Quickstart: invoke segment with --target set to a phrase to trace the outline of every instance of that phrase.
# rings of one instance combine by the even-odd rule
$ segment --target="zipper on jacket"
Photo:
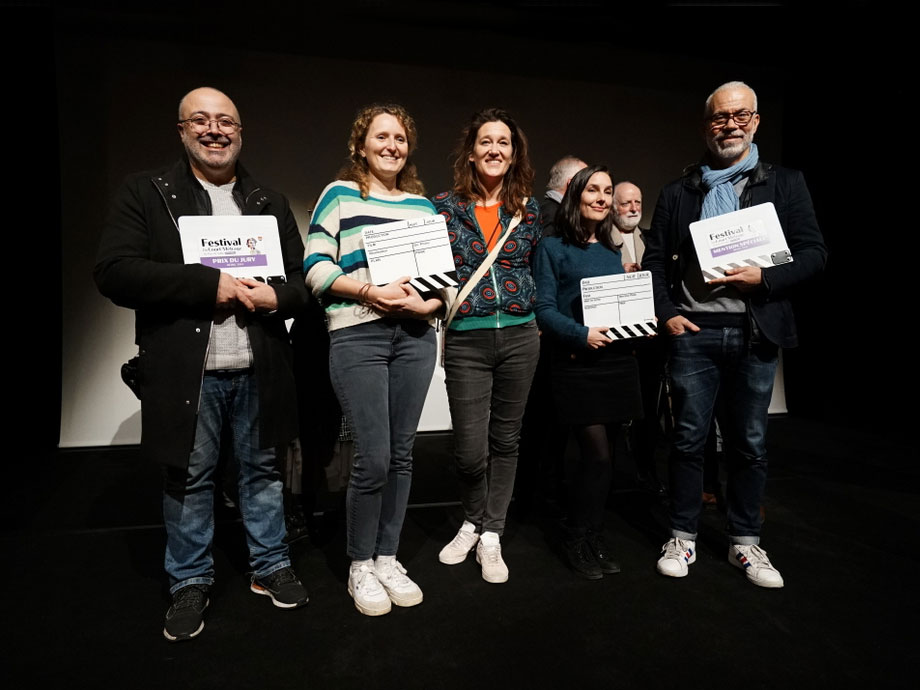
[[[157,182],[152,179],[151,178],[151,182],[160,195],[163,200],[164,204],[171,219],[177,231],[179,231],[179,226],[168,200],[164,191]]]
[[[210,334],[213,328],[213,317],[208,324],[207,342],[202,366],[199,389],[198,402],[198,406],[196,410],[196,416],[200,413],[201,394],[200,388],[203,384],[203,378],[205,374],[210,348]],[[179,226],[165,193],[163,189],[151,178],[151,182],[158,192],[163,200],[164,204],[177,231],[179,231]]]

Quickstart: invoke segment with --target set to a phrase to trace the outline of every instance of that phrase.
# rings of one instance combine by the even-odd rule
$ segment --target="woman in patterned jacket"
[[[420,295],[408,283],[408,275],[381,287],[372,283],[361,233],[363,227],[434,214],[409,157],[417,142],[414,121],[399,105],[381,105],[364,108],[353,124],[349,144],[350,162],[323,192],[311,219],[304,264],[307,284],[324,305],[330,336],[330,375],[336,394],[354,435],[355,455],[346,498],[347,518],[347,554],[351,560],[347,589],[359,611],[372,617],[390,612],[391,603],[409,607],[422,602],[423,594],[396,558],[412,478],[412,452],[416,431],[433,371],[437,347],[432,321],[444,302],[433,294]]]
[[[508,569],[502,557],[500,541],[514,485],[521,422],[539,352],[538,332],[533,311],[536,299],[530,261],[541,234],[537,202],[531,196],[533,174],[525,135],[506,111],[490,107],[473,115],[456,152],[453,189],[433,198],[436,209],[445,216],[462,291],[492,250],[497,247],[495,261],[460,302],[445,334],[445,377],[454,433],[455,459],[465,519],[456,536],[438,555],[442,564],[461,563],[474,546],[484,580],[498,584],[508,580]]]

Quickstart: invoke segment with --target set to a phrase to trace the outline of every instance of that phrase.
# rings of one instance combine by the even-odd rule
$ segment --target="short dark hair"
[[[589,234],[584,225],[580,209],[581,197],[591,177],[597,173],[604,173],[608,175],[614,185],[614,179],[608,167],[604,165],[593,165],[581,170],[573,177],[563,198],[555,222],[557,232],[564,242],[583,248],[588,246]],[[614,225],[613,220],[615,216],[611,205],[610,213],[599,223],[594,235],[600,243],[613,251],[618,251],[622,245],[615,244],[612,233]]]

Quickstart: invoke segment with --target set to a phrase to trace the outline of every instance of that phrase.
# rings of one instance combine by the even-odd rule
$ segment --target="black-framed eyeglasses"
[[[711,115],[707,120],[709,124],[712,128],[722,128],[731,120],[740,127],[744,127],[749,125],[758,111],[744,110],[729,113],[723,112],[718,112]]]
[[[209,118],[199,115],[184,120],[180,120],[178,124],[187,124],[194,130],[200,133],[209,130],[212,123],[216,123],[219,131],[224,134],[231,134],[238,131],[241,127],[241,123],[235,121],[228,117],[215,118]]]

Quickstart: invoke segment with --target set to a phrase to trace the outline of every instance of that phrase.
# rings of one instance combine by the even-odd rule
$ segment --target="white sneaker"
[[[391,602],[390,598],[376,576],[373,560],[365,561],[353,561],[350,568],[348,583],[348,592],[353,597],[356,608],[362,613],[369,616],[378,616],[391,612]]]
[[[391,602],[398,606],[407,607],[417,605],[423,601],[422,589],[406,575],[406,569],[396,560],[395,556],[378,556],[375,565],[376,578],[385,590]]]
[[[778,570],[771,564],[766,552],[757,545],[733,544],[729,547],[728,560],[737,567],[743,569],[748,580],[759,586],[769,588],[780,588],[784,586],[784,581]]]
[[[662,546],[661,555],[657,563],[657,569],[660,574],[671,577],[685,577],[688,573],[689,565],[696,562],[695,541],[673,537]]]
[[[464,521],[456,536],[439,552],[439,562],[450,565],[458,564],[464,561],[469,553],[477,543],[480,537],[475,531],[475,526],[468,521]]]
[[[480,539],[476,549],[476,561],[481,565],[483,580],[492,583],[505,583],[509,578],[509,570],[502,558],[500,541],[498,535],[493,532],[484,532]]]

